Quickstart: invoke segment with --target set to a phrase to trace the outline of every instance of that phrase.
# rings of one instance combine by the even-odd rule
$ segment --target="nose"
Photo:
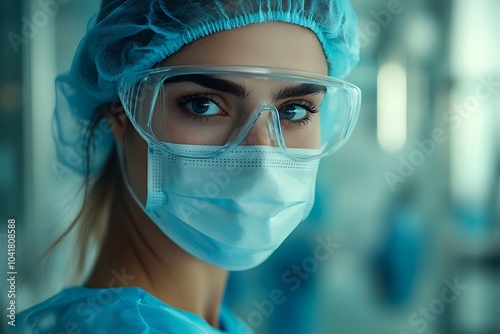
[[[261,145],[270,146],[278,146],[278,145],[275,139],[273,128],[272,119],[271,115],[269,111],[265,111],[260,115],[258,119],[240,145],[244,146]]]

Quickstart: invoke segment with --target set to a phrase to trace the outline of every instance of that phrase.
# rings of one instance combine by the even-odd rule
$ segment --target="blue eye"
[[[208,98],[193,98],[192,100],[186,103],[185,102],[185,107],[190,111],[196,114],[205,115],[214,115],[219,114],[221,113],[221,109],[219,107],[215,102]]]
[[[291,104],[282,107],[278,109],[279,115],[281,119],[291,121],[300,121],[306,119],[308,116],[309,112],[308,108],[303,106]]]

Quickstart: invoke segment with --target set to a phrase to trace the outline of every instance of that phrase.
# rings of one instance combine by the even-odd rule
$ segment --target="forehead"
[[[219,32],[196,40],[159,64],[161,66],[192,65],[208,64],[219,65],[241,65],[283,68],[304,71],[326,75],[328,71],[328,65],[319,41],[311,30],[297,25],[278,22],[267,22]]]

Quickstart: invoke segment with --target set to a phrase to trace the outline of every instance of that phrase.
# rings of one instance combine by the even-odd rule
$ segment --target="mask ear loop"
[[[125,156],[123,144],[117,141],[115,141],[119,163],[120,169],[122,176],[122,178],[124,182],[129,193],[139,207],[145,212],[145,207],[135,194],[128,180],[127,173],[126,175],[125,160]]]

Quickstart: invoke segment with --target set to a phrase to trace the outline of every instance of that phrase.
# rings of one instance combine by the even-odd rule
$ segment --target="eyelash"
[[[186,105],[196,99],[200,98],[204,98],[208,99],[217,105],[221,109],[220,105],[224,102],[218,95],[207,93],[193,93],[191,94],[182,95],[176,99],[176,104],[181,110],[181,111],[187,119],[192,118],[197,121],[203,122],[207,122],[221,115],[199,115],[192,112],[187,109]]]
[[[219,96],[209,93],[194,93],[190,94],[182,95],[176,99],[176,104],[187,119],[192,118],[197,121],[203,122],[207,122],[221,115],[205,115],[205,116],[196,114],[190,111],[186,108],[186,104],[198,98],[204,98],[208,99],[214,103],[220,108],[223,109],[219,106],[224,102]],[[294,125],[298,126],[305,125],[311,120],[311,114],[315,114],[319,112],[319,108],[317,105],[310,102],[306,100],[290,100],[292,101],[287,101],[277,108],[278,109],[286,105],[297,105],[305,108],[309,113],[307,117],[301,120],[297,121],[284,120],[287,124]]]
[[[299,126],[305,125],[311,121],[311,114],[315,114],[319,112],[319,108],[317,105],[310,102],[306,100],[292,100],[290,101],[286,101],[286,103],[283,103],[281,107],[287,105],[297,105],[305,108],[308,112],[309,113],[306,118],[296,121],[284,120],[288,125],[292,125]]]

